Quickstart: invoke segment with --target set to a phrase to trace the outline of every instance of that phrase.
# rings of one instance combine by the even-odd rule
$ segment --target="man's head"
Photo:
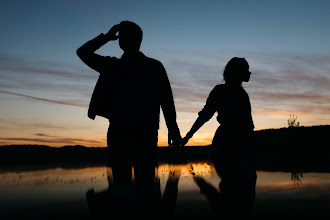
[[[136,24],[130,21],[123,21],[120,23],[119,32],[119,44],[121,49],[125,52],[134,52],[139,51],[143,36],[143,33],[141,28]]]

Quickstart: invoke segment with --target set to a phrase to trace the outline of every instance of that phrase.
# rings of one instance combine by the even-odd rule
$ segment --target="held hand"
[[[117,40],[119,37],[119,36],[115,34],[117,34],[119,30],[119,26],[121,25],[118,24],[116,25],[114,25],[105,35],[108,39],[109,41],[113,40]]]
[[[183,146],[187,144],[187,143],[190,139],[191,137],[192,139],[193,133],[192,132],[188,132],[184,138],[182,140],[182,144],[181,142],[182,146]]]
[[[182,140],[182,138],[180,134],[176,135],[171,135],[173,134],[168,133],[168,143],[169,147],[176,147],[181,146]]]
[[[190,138],[186,136],[182,139],[182,141],[181,145],[183,146],[187,144]]]

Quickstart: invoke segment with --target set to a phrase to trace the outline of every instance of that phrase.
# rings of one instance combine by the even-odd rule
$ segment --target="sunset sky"
[[[255,130],[286,127],[289,114],[296,114],[301,125],[306,126],[330,124],[330,1],[277,0],[267,1],[177,1],[136,1],[114,0],[102,1],[72,0],[46,0],[34,1],[1,0],[0,8],[0,145],[15,144],[39,144],[53,146],[74,145],[78,144],[88,146],[106,146],[107,120],[98,116],[94,121],[87,117],[87,108],[99,73],[88,68],[76,55],[76,49],[89,40],[102,33],[106,33],[112,26],[123,20],[129,20],[138,24],[144,33],[141,51],[147,56],[157,59],[163,63],[172,86],[177,113],[178,124],[183,137],[190,128],[205,103],[209,93],[215,85],[222,83],[222,71],[227,62],[233,57],[245,57],[249,63],[252,74],[250,82],[242,84],[250,96]],[[215,116],[200,129],[187,145],[205,145],[210,144],[218,124]],[[100,54],[119,57],[123,54],[117,41],[109,43],[96,52]],[[161,114],[159,137],[159,146],[165,146],[167,142],[167,127]]]

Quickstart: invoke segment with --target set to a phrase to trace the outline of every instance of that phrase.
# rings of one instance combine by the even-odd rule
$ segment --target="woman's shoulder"
[[[245,90],[241,87],[235,87],[225,84],[217,84],[213,89],[211,93],[213,96],[222,97],[231,97],[238,93],[242,88],[243,92]]]
[[[210,96],[217,97],[221,96],[227,89],[225,84],[219,84],[215,86],[210,93]]]
[[[219,84],[215,86],[213,90],[216,91],[222,91],[227,90],[227,85],[225,84]]]

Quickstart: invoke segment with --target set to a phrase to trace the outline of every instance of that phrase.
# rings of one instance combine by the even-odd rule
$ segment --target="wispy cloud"
[[[312,106],[315,105],[321,105],[328,106],[329,109],[330,107],[329,105],[330,101],[330,97],[325,94],[313,93],[308,93],[306,92],[294,94],[287,92],[279,92],[273,91],[275,92],[266,91],[262,92],[258,91],[259,92],[251,92],[251,96],[255,99],[259,100],[263,102],[271,102],[278,105],[279,104],[284,105],[293,106],[297,104],[305,105],[306,103]]]
[[[66,122],[68,121],[63,121],[61,122],[52,120],[48,121],[21,120],[17,120],[13,118],[0,118],[0,129],[3,124],[3,129],[10,127],[14,130],[17,130],[27,128],[27,127],[32,129],[33,130],[39,129],[38,130],[51,132],[51,133],[55,131],[58,133],[58,132],[63,131],[66,133],[71,130],[86,130],[90,129],[90,126],[82,124],[73,124]],[[40,132],[38,133],[42,133],[44,132]]]
[[[85,144],[90,145],[94,144],[99,146],[100,145],[106,146],[105,145],[105,139],[100,140],[102,139],[82,138],[52,138],[48,137],[40,138],[31,138],[19,137],[16,137],[12,138],[0,138],[0,144],[5,145],[3,144],[16,143],[21,143],[19,142],[26,143],[36,143],[55,144],[67,145],[74,144]]]
[[[1,93],[12,95],[18,96],[35,100],[49,103],[56,104],[71,106],[85,108],[89,107],[87,105],[83,105],[70,103],[64,102],[53,100],[42,98],[26,95],[18,93],[11,92],[7,91],[0,90],[0,94]]]
[[[0,85],[2,92],[19,95],[36,100],[50,102],[60,104],[72,104],[72,106],[87,106],[97,79],[98,73],[87,68],[83,68],[76,64],[59,63],[47,61],[28,60],[17,56],[3,55],[0,54]]]
[[[295,113],[307,118],[306,120],[317,122],[329,123],[330,97],[330,62],[329,64],[330,56],[303,55],[299,56],[287,54],[237,53],[237,55],[232,53],[233,56],[243,56],[248,60],[252,74],[250,82],[242,84],[249,94],[253,108],[255,117],[272,118],[278,118],[288,117],[289,114]],[[201,110],[205,103],[208,95],[215,85],[222,83],[222,72],[224,67],[231,57],[227,56],[222,56],[215,53],[217,52],[175,51],[166,50],[165,54],[169,57],[165,64],[171,82],[178,112],[197,112]]]
[[[26,58],[22,58],[17,56],[4,55],[0,55],[0,72],[8,72],[25,73],[29,73],[37,75],[49,75],[55,77],[61,77],[70,79],[81,80],[95,80],[97,74],[91,70],[87,69],[79,68],[77,65],[76,67],[63,63],[58,63],[43,61],[27,61]],[[72,72],[67,70],[72,69]],[[60,68],[67,68],[64,70]]]
[[[163,62],[169,76],[175,100],[176,108],[178,112],[196,113],[202,109],[210,92],[215,85],[222,83],[222,70],[231,57],[236,56],[244,57],[248,60],[252,74],[250,82],[243,84],[250,96],[255,117],[272,118],[281,117],[294,113],[306,116],[310,120],[320,120],[329,121],[330,99],[329,87],[330,83],[330,56],[303,55],[299,56],[276,54],[265,54],[249,52],[229,52],[225,55],[214,51],[207,51],[171,50],[167,49],[159,53],[154,57]],[[1,57],[5,58],[0,63],[1,93],[23,97],[31,100],[45,102],[53,104],[87,108],[98,74],[91,70],[85,69],[78,65],[64,65],[63,70],[58,68],[56,63],[44,62],[38,67],[36,63],[32,64],[17,57]],[[32,76],[4,74],[8,71],[14,73],[25,72],[37,77],[28,78]],[[46,75],[51,78],[42,79]],[[39,91],[42,97],[38,96]]]
[[[43,137],[49,137],[53,138],[57,136],[50,135],[43,133],[36,133],[33,135]]]
[[[18,72],[23,73],[28,73],[39,74],[44,75],[45,74],[53,76],[58,76],[73,79],[95,79],[95,77],[93,76],[84,75],[80,74],[67,72],[58,70],[39,69],[38,68],[26,67],[22,67],[4,66],[0,66],[0,71]]]

